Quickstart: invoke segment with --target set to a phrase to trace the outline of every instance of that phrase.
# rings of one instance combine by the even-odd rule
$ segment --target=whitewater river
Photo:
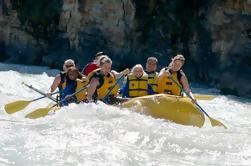
[[[198,101],[211,117],[220,121],[226,125],[228,129],[220,127],[211,127],[208,118],[203,128],[179,125],[162,119],[157,119],[130,111],[120,109],[100,103],[96,104],[73,104],[63,108],[55,114],[47,117],[34,120],[23,118],[26,114],[38,108],[45,107],[51,102],[47,99],[44,99],[31,103],[23,110],[11,115],[6,114],[3,106],[7,103],[18,100],[28,100],[40,97],[37,93],[23,86],[20,82],[25,82],[45,92],[47,91],[53,80],[53,76],[59,71],[55,70],[49,70],[48,68],[0,64],[0,165],[23,165],[27,166],[42,165],[46,166],[51,165],[101,165],[110,166],[114,165],[135,166],[164,166],[168,165],[187,166],[193,165],[206,166],[251,166],[251,101],[247,99],[230,96],[224,96],[219,94],[217,89],[193,85],[193,91],[198,93],[215,94],[216,98],[210,101]]]

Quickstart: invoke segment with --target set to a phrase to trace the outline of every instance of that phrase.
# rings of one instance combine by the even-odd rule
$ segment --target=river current
[[[25,82],[45,92],[47,91],[54,78],[58,71],[49,69],[45,67],[28,66],[7,64],[0,64],[0,165],[24,165],[28,166],[41,165],[89,165],[101,165],[109,166],[113,165],[134,166],[190,166],[194,165],[207,166],[251,166],[251,100],[239,97],[220,95],[218,89],[196,84],[191,84],[193,91],[197,93],[212,94],[216,96],[213,100],[207,101],[199,101],[199,103],[211,117],[220,121],[226,125],[228,129],[220,127],[212,127],[209,120],[206,117],[206,123],[202,128],[180,125],[161,119],[157,119],[125,109],[121,109],[98,102],[98,104],[72,104],[62,108],[54,114],[40,119],[32,120],[25,118],[26,114],[38,108],[46,107],[51,101],[48,99],[44,99],[31,103],[24,109],[14,114],[9,115],[4,110],[4,105],[17,100],[30,100],[41,96],[20,83]]]

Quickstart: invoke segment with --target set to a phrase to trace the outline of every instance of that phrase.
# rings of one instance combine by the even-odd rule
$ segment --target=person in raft
[[[156,57],[149,57],[147,60],[146,65],[146,69],[145,71],[148,75],[148,83],[151,85],[155,95],[156,94],[158,93],[158,72],[155,70],[157,70],[157,66],[158,60]]]
[[[51,86],[47,95],[51,95],[58,87],[59,91],[59,100],[61,100],[70,95],[87,84],[88,80],[88,79],[81,74],[75,67],[75,64],[73,60],[71,59],[69,59],[64,62],[63,69],[65,71],[60,72],[55,78]],[[80,94],[82,93],[78,93],[78,94],[72,98],[75,100],[69,99],[70,100],[75,101],[79,101],[83,100],[83,95]],[[66,105],[69,103],[66,101],[61,105]]]
[[[98,52],[97,54],[96,52],[95,59],[94,58],[93,62],[87,64],[83,69],[81,73],[86,76],[88,76],[88,74],[89,74],[96,69],[99,68],[98,63],[99,58],[103,55],[105,55],[105,53],[103,52]]]
[[[76,67],[75,62],[75,61],[71,59],[68,59],[64,61],[63,67],[63,71],[62,71],[58,74],[56,75],[52,84],[50,87],[49,92],[48,91],[47,95],[51,95],[56,89],[61,81],[61,77],[62,75],[66,75],[66,74],[69,68],[70,69],[71,67],[75,68]]]
[[[123,75],[125,75],[129,73],[130,71],[129,69],[125,69],[125,70],[119,73],[118,73],[113,70],[111,71],[112,64],[112,60],[107,56],[103,55],[99,60],[98,62],[99,68],[95,70],[88,75],[88,79],[90,80],[89,84],[87,87],[87,102],[97,101],[98,99],[103,101],[109,91],[113,87],[109,95],[109,98],[115,98],[118,94],[119,87],[117,84],[114,88],[114,86],[116,83],[116,79],[120,78]]]
[[[132,98],[142,96],[150,95],[154,94],[154,92],[151,86],[148,82],[148,75],[145,73],[141,64],[136,64],[132,69],[132,73],[131,73],[127,76],[127,80],[125,85],[123,89],[122,90],[122,97],[127,97]]]
[[[166,67],[162,69],[161,70],[158,76],[159,81],[158,82],[158,87],[159,93],[164,93],[178,96],[182,96],[182,90],[183,89],[191,96],[192,100],[192,102],[196,102],[196,99],[195,99],[189,86],[188,80],[185,74],[181,69],[184,64],[185,60],[184,56],[180,54],[179,54],[172,58],[170,64]],[[170,79],[169,80],[170,75],[179,85],[179,86],[175,83]],[[180,90],[180,85],[183,88],[181,89]]]

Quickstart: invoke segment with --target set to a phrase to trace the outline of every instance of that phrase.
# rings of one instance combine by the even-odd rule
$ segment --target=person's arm
[[[186,90],[187,95],[188,93],[191,98],[192,98],[192,102],[195,102],[193,103],[197,102],[195,98],[194,97],[189,85],[188,80],[185,74],[183,72],[181,78],[181,83],[184,90],[185,92]]]
[[[163,70],[162,68],[158,75],[158,80],[160,80],[165,76],[169,76],[170,74],[171,73],[167,70],[165,69],[167,68],[163,68]]]
[[[61,77],[59,73],[55,78],[52,84],[48,93],[47,94],[47,95],[51,95],[51,93],[53,93],[56,89],[56,87],[57,89],[61,81]]]
[[[117,71],[113,70],[111,72],[115,75],[116,79],[120,78],[122,75],[126,75],[130,73],[130,71],[127,67],[126,69],[122,71],[119,73]]]
[[[99,84],[98,78],[97,80],[94,76],[94,78],[92,78],[87,88],[87,98],[90,102],[92,99],[92,97],[95,92],[97,87]]]

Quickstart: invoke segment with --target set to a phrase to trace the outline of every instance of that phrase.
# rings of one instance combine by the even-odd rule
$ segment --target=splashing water
[[[210,123],[207,118],[205,126],[201,128],[180,125],[161,119],[157,119],[130,111],[125,109],[121,109],[98,102],[98,104],[71,104],[67,107],[63,107],[53,115],[34,120],[24,118],[25,115],[35,109],[47,106],[51,102],[47,99],[43,99],[32,103],[23,110],[11,115],[6,114],[3,108],[6,103],[18,100],[29,100],[40,96],[38,94],[20,84],[26,82],[43,91],[46,92],[53,80],[53,75],[56,75],[58,71],[49,69],[44,67],[30,67],[18,65],[14,65],[0,64],[0,104],[1,108],[0,113],[0,165],[110,165],[147,165],[151,166],[172,165],[245,165],[251,165],[251,111],[251,103],[249,99],[218,95],[213,101],[199,101],[200,105],[205,109],[210,116],[222,122],[228,126],[228,130],[220,127],[211,127]],[[200,86],[194,89],[194,92],[211,93],[218,90]]]

